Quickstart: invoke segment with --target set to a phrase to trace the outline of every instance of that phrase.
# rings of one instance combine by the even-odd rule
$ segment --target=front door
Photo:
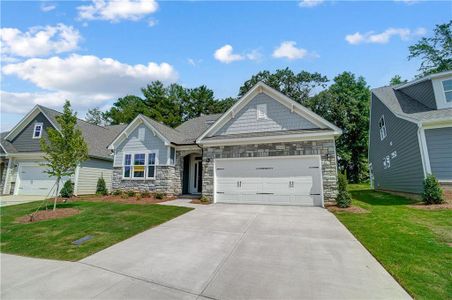
[[[189,170],[190,175],[189,186],[189,192],[193,194],[200,193],[202,192],[202,157],[200,156],[194,155],[191,157],[190,172]]]

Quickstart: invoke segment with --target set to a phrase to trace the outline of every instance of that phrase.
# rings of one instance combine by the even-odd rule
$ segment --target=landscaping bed
[[[76,261],[101,250],[141,232],[170,220],[193,209],[192,208],[163,205],[137,205],[97,201],[82,201],[73,199],[65,203],[58,203],[57,209],[62,210],[72,209],[80,212],[78,214],[24,224],[15,222],[18,218],[25,217],[36,211],[41,202],[36,202],[5,207],[0,210],[1,220],[0,238],[1,242],[1,252],[19,255],[43,258]],[[78,245],[73,243],[88,236],[93,237]],[[46,214],[44,207],[41,211]]]
[[[130,196],[125,197],[120,195],[108,195],[104,196],[98,195],[87,196],[83,196],[79,198],[80,201],[103,202],[117,203],[128,204],[155,204],[172,200],[177,198],[174,196],[164,196],[160,199],[151,194],[151,195],[143,197],[143,196]]]
[[[368,213],[369,211],[361,207],[351,205],[350,207],[344,208],[338,207],[337,205],[331,204],[326,204],[325,206],[328,210],[329,211],[333,213],[338,212],[346,212],[360,214],[364,213]]]
[[[344,211],[334,211],[336,216],[402,286],[416,299],[452,299],[451,273],[452,265],[452,211],[448,209],[432,209],[438,205],[429,206],[417,203],[412,200],[403,197],[381,192],[376,192],[363,185],[349,185],[353,199],[352,204],[367,210],[368,213],[361,214],[351,213]]]
[[[43,210],[42,210],[16,218],[15,222],[18,223],[23,223],[23,224],[42,221],[47,220],[67,217],[80,213],[80,210],[72,208],[59,208],[54,211],[53,209]]]

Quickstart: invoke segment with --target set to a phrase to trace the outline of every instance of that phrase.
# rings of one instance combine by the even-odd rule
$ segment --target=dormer
[[[420,102],[431,109],[439,109],[452,108],[452,70],[430,75],[407,83],[397,87],[395,89]]]

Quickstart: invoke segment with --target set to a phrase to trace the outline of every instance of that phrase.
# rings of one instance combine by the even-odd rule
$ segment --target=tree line
[[[171,127],[176,127],[187,120],[206,114],[223,113],[260,80],[323,117],[343,130],[343,134],[337,141],[338,164],[341,171],[346,172],[348,180],[352,182],[362,182],[368,178],[368,170],[367,151],[370,93],[370,89],[364,78],[349,72],[343,72],[339,74],[330,82],[326,76],[316,72],[301,71],[297,73],[288,68],[271,72],[266,70],[257,73],[243,83],[236,98],[231,97],[222,99],[216,99],[213,91],[204,85],[194,88],[185,88],[176,83],[166,86],[161,81],[153,81],[141,90],[142,96],[128,95],[118,99],[109,110],[102,112],[97,108],[88,111],[86,121],[96,124],[113,124],[130,123],[139,113],[148,116]],[[452,36],[451,31],[452,21],[435,27],[433,36],[420,39],[417,43],[409,47],[409,54],[408,59],[421,59],[418,77],[452,69]],[[388,84],[394,85],[406,82],[401,76],[395,75]]]

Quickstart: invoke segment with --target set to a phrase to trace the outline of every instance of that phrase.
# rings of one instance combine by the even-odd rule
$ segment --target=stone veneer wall
[[[135,179],[129,180],[122,180],[122,167],[115,167],[113,171],[112,190],[129,190],[140,191],[161,192],[169,194],[180,194],[180,191],[175,183],[178,179],[175,166],[157,166],[156,173],[156,179],[152,180],[151,179],[139,180]]]
[[[214,158],[258,157],[277,156],[287,156],[308,155],[321,154],[322,173],[324,197],[324,202],[334,202],[337,192],[337,165],[334,140],[323,140],[321,141],[307,141],[261,144],[256,144],[225,146],[212,147],[204,148],[203,155],[203,195],[213,202],[214,174]]]
[[[3,192],[3,189],[6,182],[7,178],[6,179],[8,165],[9,159],[4,159],[2,158],[1,162],[3,165],[3,169],[0,171],[2,171],[0,183],[0,194],[4,193]]]

